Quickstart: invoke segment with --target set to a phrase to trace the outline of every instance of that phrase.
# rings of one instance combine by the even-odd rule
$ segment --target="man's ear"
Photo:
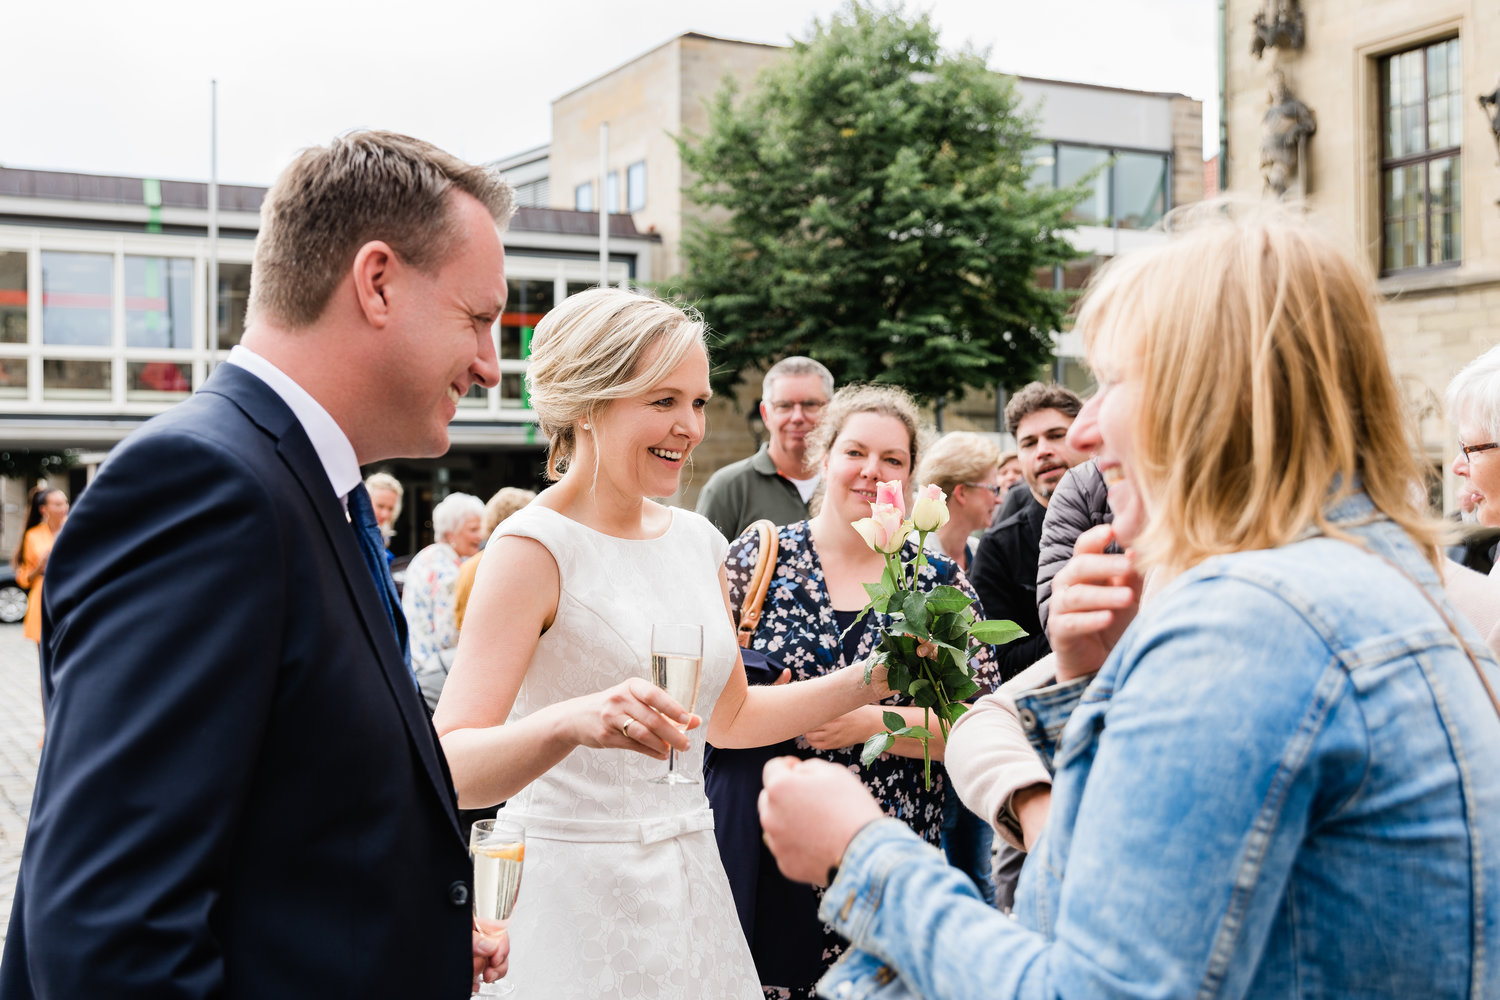
[[[372,241],[360,247],[355,256],[351,270],[356,300],[367,322],[372,326],[383,327],[390,321],[391,305],[389,298],[390,286],[401,265],[393,250],[384,241]]]

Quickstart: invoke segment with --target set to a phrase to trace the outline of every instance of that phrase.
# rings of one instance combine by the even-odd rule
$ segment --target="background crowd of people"
[[[399,605],[382,537],[401,507],[401,483],[359,470],[394,457],[442,454],[458,398],[500,378],[491,328],[506,305],[502,232],[513,209],[506,185],[422,141],[359,131],[302,153],[266,196],[245,336],[200,392],[117,447],[69,516],[61,491],[38,490],[15,563],[32,590],[49,727],[0,975],[4,998],[73,997],[106,983],[113,996],[454,997],[503,976],[525,997],[783,997],[1500,996],[1500,854],[1500,729],[1494,580],[1443,556],[1447,527],[1430,515],[1366,276],[1351,256],[1301,218],[1219,205],[1176,225],[1173,240],[1102,267],[1076,317],[1098,385],[1086,400],[1056,384],[1026,385],[1004,411],[1015,453],[978,434],[933,435],[914,400],[894,385],[842,386],[813,358],[783,358],[766,371],[760,405],[768,442],[708,480],[695,512],[668,504],[707,429],[711,358],[703,319],[651,294],[604,287],[569,296],[535,327],[526,388],[547,446],[545,490],[447,496],[432,512],[434,542],[412,559]],[[861,613],[891,564],[855,526],[883,495],[907,510],[926,483],[945,493],[945,523],[903,543],[919,591],[948,586],[986,616],[1020,622],[1025,638],[961,651],[983,692],[945,738],[899,737],[867,765],[859,749],[893,725],[927,719],[875,652],[896,608]],[[1467,505],[1483,526],[1500,518],[1500,348],[1460,372],[1449,393]],[[466,821],[496,810],[524,830],[524,876],[505,932],[477,925]],[[701,672],[693,698],[652,682],[655,625],[701,635]]]

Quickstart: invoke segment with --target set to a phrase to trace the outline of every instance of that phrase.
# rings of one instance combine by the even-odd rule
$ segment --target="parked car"
[[[26,613],[28,596],[26,591],[17,585],[13,569],[7,564],[0,571],[0,623],[16,623],[22,621]]]

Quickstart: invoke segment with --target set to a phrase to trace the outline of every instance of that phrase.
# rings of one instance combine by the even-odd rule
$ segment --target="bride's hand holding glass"
[[[669,746],[681,752],[688,750],[689,742],[685,732],[696,728],[703,721],[645,678],[631,678],[601,692],[577,699],[578,710],[574,715],[574,740],[581,746],[630,750],[661,760],[667,760]]]

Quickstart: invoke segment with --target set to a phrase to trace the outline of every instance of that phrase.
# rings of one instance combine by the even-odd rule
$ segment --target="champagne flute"
[[[651,663],[652,681],[692,714],[701,677],[703,630],[700,624],[668,624],[652,626]],[[669,746],[669,762],[666,774],[650,780],[654,783],[677,784],[699,784],[697,777],[679,771],[675,768],[676,750]],[[686,725],[678,727],[685,731]]]
[[[500,817],[476,821],[471,827],[470,851],[474,861],[474,926],[481,934],[494,937],[506,930],[519,889],[525,853],[525,835],[523,827]],[[503,979],[493,983],[480,983],[479,996],[513,996],[516,992],[515,985]]]

